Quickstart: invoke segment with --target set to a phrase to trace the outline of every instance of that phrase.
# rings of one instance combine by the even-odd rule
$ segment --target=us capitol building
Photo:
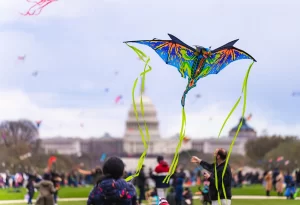
[[[116,138],[107,133],[100,137],[96,137],[87,139],[76,138],[58,137],[42,139],[42,143],[44,150],[47,154],[54,153],[68,155],[74,155],[81,156],[88,152],[90,157],[94,158],[95,163],[98,163],[100,158],[103,154],[110,156],[114,155],[121,156],[126,164],[132,164],[136,166],[137,160],[144,149],[134,111],[133,107],[131,104],[126,122],[126,129],[123,138]],[[144,121],[145,121],[149,131],[150,137],[150,142],[148,142],[148,149],[146,161],[148,160],[148,163],[155,163],[157,155],[161,155],[173,157],[173,155],[179,140],[179,135],[177,134],[172,137],[166,138],[162,138],[159,131],[159,121],[157,117],[157,112],[154,105],[149,97],[143,94],[144,114],[144,119],[141,115],[140,108],[140,100],[141,96],[137,97],[136,102],[136,106],[139,113],[140,126],[144,131]],[[217,139],[218,138],[195,139],[191,138],[188,142],[182,144],[181,151],[188,150],[196,150],[205,153],[213,153],[216,148],[222,147],[226,149],[229,149],[232,140],[237,130],[239,121],[236,126],[231,129],[228,137]],[[247,140],[256,138],[257,134],[255,130],[247,125],[245,118],[232,151],[233,154],[245,155],[245,144]]]

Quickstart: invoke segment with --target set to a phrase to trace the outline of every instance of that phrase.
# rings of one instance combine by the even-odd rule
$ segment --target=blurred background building
[[[46,153],[55,153],[67,155],[75,155],[79,157],[83,154],[87,154],[92,158],[93,164],[99,163],[100,157],[104,154],[108,156],[114,155],[121,156],[128,167],[134,166],[135,168],[140,155],[144,150],[144,145],[141,139],[138,122],[137,122],[133,107],[131,104],[128,114],[124,136],[120,137],[112,136],[108,133],[106,133],[100,137],[92,137],[88,139],[57,137],[42,139],[42,145]],[[157,112],[155,106],[149,97],[143,94],[142,96],[144,107],[144,117],[142,117],[140,103],[141,96],[137,97],[136,104],[141,128],[145,134],[144,119],[145,121],[151,138],[148,144],[147,160],[145,162],[146,165],[155,163],[157,155],[162,155],[168,158],[172,159],[175,150],[179,140],[179,134],[166,138],[162,138],[159,131],[159,121],[157,117]],[[228,150],[239,124],[242,119],[242,117],[233,128],[229,131],[229,136],[218,139],[214,137],[203,139],[196,139],[190,136],[190,140],[183,143],[182,146],[181,151],[196,150],[205,154],[213,153],[216,148],[222,147]],[[245,145],[247,140],[257,138],[257,132],[247,124],[246,119],[244,119],[243,123],[233,149],[231,153],[236,154],[245,155]],[[146,141],[148,136],[144,136]]]

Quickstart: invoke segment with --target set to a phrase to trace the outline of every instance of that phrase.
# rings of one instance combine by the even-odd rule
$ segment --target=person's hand
[[[209,179],[211,175],[211,174],[207,172],[203,172],[205,173],[203,174],[205,179]]]
[[[194,156],[191,158],[191,162],[194,163],[200,163],[202,160],[195,156]]]

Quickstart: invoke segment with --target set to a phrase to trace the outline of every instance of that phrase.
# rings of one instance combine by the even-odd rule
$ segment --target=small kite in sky
[[[294,92],[293,91],[292,96],[300,96],[300,91],[296,92]]]
[[[247,119],[246,117],[247,121],[251,120],[252,116],[251,112],[247,117]]]
[[[34,5],[29,8],[25,14],[24,13],[20,13],[22,14],[20,15],[27,16],[39,15],[44,8],[45,7],[49,4],[53,2],[57,1],[59,0],[39,0],[37,1],[27,0],[27,2],[32,3],[34,3]]]
[[[38,71],[34,71],[32,74],[32,76],[37,77],[37,76],[39,72]]]
[[[122,95],[120,95],[116,97],[115,102],[116,104],[119,103],[122,98],[123,98]]]
[[[200,94],[196,94],[195,97],[194,101],[192,102],[195,103],[199,98],[200,100],[201,96]]]
[[[18,56],[18,60],[20,61],[24,61],[26,59],[26,55],[22,56]]]
[[[105,91],[106,93],[109,92],[109,88],[105,88]]]
[[[42,120],[37,120],[36,123],[37,128],[39,128],[42,122]]]
[[[82,128],[84,128],[84,123],[81,123],[80,126]]]

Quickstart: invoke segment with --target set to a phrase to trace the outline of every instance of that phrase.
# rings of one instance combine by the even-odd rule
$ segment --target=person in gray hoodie
[[[56,191],[53,184],[51,180],[51,176],[49,173],[45,173],[43,177],[43,180],[33,186],[39,191],[39,195],[35,203],[35,205],[54,205],[54,199],[53,195]]]

